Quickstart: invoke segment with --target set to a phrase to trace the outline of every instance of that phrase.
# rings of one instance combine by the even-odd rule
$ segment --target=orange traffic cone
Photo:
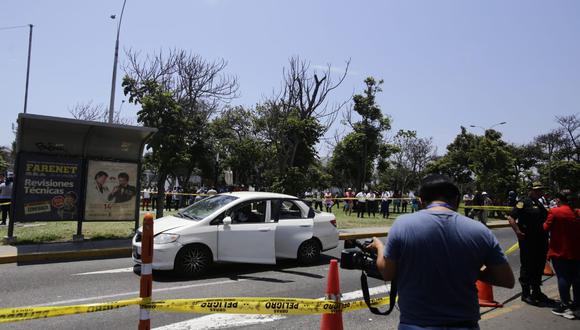
[[[339,278],[338,265],[337,260],[332,259],[330,263],[327,286],[325,294],[326,298],[332,300],[336,302],[340,302],[340,291]],[[343,330],[342,312],[340,309],[332,313],[323,313],[320,325],[321,330]]]
[[[550,261],[546,261],[545,267],[543,271],[543,275],[547,276],[551,276],[555,275],[554,271],[553,271],[549,262]]]
[[[479,305],[482,307],[503,307],[503,304],[494,301],[493,292],[492,286],[484,282],[478,280],[476,283],[477,288],[478,292]]]

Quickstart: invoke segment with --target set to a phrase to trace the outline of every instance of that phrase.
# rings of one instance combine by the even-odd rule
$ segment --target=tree
[[[198,55],[189,53],[183,50],[172,49],[167,54],[160,51],[142,58],[140,53],[131,50],[127,52],[128,62],[125,67],[127,87],[137,93],[140,88],[151,83],[156,84],[161,91],[169,93],[175,104],[180,110],[176,114],[180,117],[175,119],[183,126],[178,139],[182,148],[173,163],[170,174],[180,178],[181,185],[187,185],[192,173],[198,168],[208,176],[214,172],[210,163],[211,159],[215,159],[215,155],[209,154],[214,151],[208,143],[209,135],[208,127],[211,117],[217,113],[222,102],[228,102],[235,97],[238,87],[237,78],[223,73],[228,64],[225,60],[207,61]]]
[[[180,164],[185,156],[184,152],[182,137],[189,128],[187,121],[183,121],[183,110],[176,102],[173,94],[155,81],[148,81],[138,82],[126,76],[123,81],[124,93],[129,96],[129,102],[141,105],[141,110],[137,113],[138,117],[138,122],[148,127],[154,127],[158,128],[158,132],[148,141],[147,150],[151,151],[151,161],[156,164],[157,170],[157,205],[156,215],[158,218],[163,216],[165,188],[165,183],[169,174],[176,170],[176,164]]]
[[[508,191],[516,189],[517,185],[517,178],[514,166],[514,160],[511,147],[501,139],[501,133],[491,129],[487,130],[483,136],[478,136],[467,132],[465,128],[461,126],[461,131],[447,148],[447,153],[428,166],[428,172],[439,172],[453,178],[463,190],[472,189],[484,190],[497,199],[503,199]]]
[[[327,99],[330,93],[342,83],[348,71],[348,62],[345,70],[336,83],[332,81],[330,67],[320,75],[315,71],[310,73],[310,64],[295,57],[290,59],[289,68],[284,70],[282,91],[256,108],[258,119],[259,134],[271,147],[274,168],[267,175],[267,180],[275,190],[292,194],[296,194],[303,190],[308,184],[304,179],[312,166],[317,166],[317,153],[315,147],[334,121],[338,113],[343,108],[344,103],[334,106],[330,106]]]
[[[432,142],[432,138],[419,138],[416,131],[406,130],[399,130],[394,139],[393,144],[396,148],[391,157],[391,163],[393,167],[385,172],[385,180],[391,181],[390,187],[403,192],[407,191],[409,187],[415,187],[419,185],[422,176],[428,164],[434,158],[434,147]]]
[[[4,173],[9,169],[11,160],[11,152],[8,148],[4,146],[0,146],[0,173]]]
[[[554,155],[560,150],[564,143],[564,134],[562,130],[556,129],[548,133],[537,136],[534,140],[535,144],[542,150],[542,160],[547,168],[547,184],[551,191],[553,187],[553,181],[551,169],[552,169],[552,162],[554,159]]]
[[[381,159],[386,158],[391,150],[385,146],[383,134],[390,129],[390,117],[383,115],[380,108],[376,103],[376,94],[382,91],[380,87],[383,81],[376,81],[373,77],[369,77],[364,80],[365,86],[364,94],[358,94],[353,96],[353,111],[360,116],[360,121],[354,122],[352,111],[348,113],[346,119],[353,131],[346,136],[343,140],[338,143],[334,150],[331,160],[331,171],[336,175],[342,176],[355,185],[359,189],[369,182],[376,164]]]
[[[109,109],[102,104],[93,104],[92,100],[85,103],[78,102],[72,107],[68,109],[69,113],[73,116],[74,119],[90,121],[108,122]],[[120,108],[119,110],[115,111],[113,117],[113,123],[127,125],[131,124],[131,120],[121,116]]]
[[[234,177],[234,183],[247,185],[251,184],[255,185],[262,182],[260,177],[265,168],[264,164],[265,160],[268,156],[267,152],[269,150],[265,143],[257,136],[256,119],[256,113],[252,110],[248,110],[240,106],[226,109],[221,116],[214,119],[210,126],[211,144],[216,148],[215,152],[219,154],[219,166],[216,168],[223,169],[229,168],[233,171]]]
[[[567,141],[570,146],[571,152],[574,156],[576,162],[580,162],[580,120],[577,113],[573,115],[565,116],[556,116],[556,122],[561,125],[564,134],[568,137],[564,139]]]

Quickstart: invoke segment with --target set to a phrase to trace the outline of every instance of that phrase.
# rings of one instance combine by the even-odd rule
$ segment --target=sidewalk
[[[11,263],[40,262],[46,262],[93,259],[116,257],[127,257],[131,256],[131,239],[119,239],[117,240],[106,240],[92,241],[88,240],[77,242],[45,243],[41,244],[19,245],[0,245],[0,264]]]
[[[131,257],[131,239],[119,239],[117,240],[104,240],[92,241],[88,240],[77,242],[50,243],[23,245],[0,245],[0,264],[13,263],[42,262],[49,262],[79,260],[120,257]],[[380,237],[387,236],[390,226],[383,226],[379,227],[372,227],[340,229],[340,240],[372,238],[373,236]],[[494,228],[508,227],[507,221],[490,221],[487,227]]]

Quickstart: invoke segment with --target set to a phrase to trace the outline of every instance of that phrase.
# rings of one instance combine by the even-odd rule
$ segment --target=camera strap
[[[373,314],[382,315],[389,315],[394,308],[396,302],[397,290],[397,282],[396,278],[391,281],[391,285],[389,297],[389,307],[387,311],[382,312],[377,308],[371,306],[369,289],[368,287],[367,276],[363,270],[361,277],[361,286],[364,300],[366,304],[369,309]]]

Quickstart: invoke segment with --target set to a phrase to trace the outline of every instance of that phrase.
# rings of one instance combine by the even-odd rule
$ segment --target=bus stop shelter
[[[135,221],[135,229],[139,223],[139,199],[142,155],[146,141],[158,130],[154,128],[96,122],[31,114],[19,114],[16,144],[16,155],[14,189],[12,199],[12,218],[9,225],[7,240],[14,241],[14,222],[54,221],[77,221],[77,231],[74,240],[83,240],[82,225],[84,221]]]

